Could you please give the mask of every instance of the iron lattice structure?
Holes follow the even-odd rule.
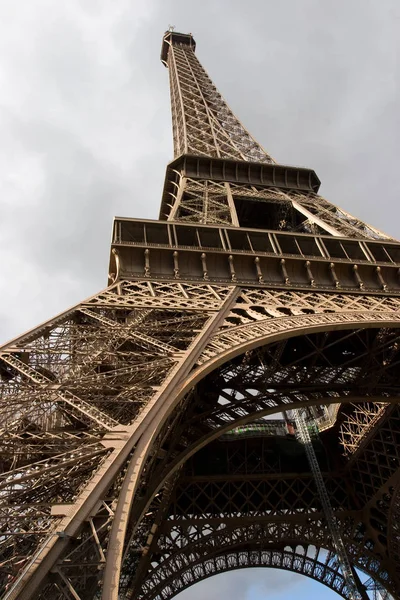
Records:
[[[293,435],[293,423],[279,419],[280,413],[308,406],[321,432],[313,443],[339,529],[364,600],[373,589],[400,599],[400,410],[399,406],[400,318],[400,244],[318,196],[319,181],[313,170],[278,165],[252,138],[230,110],[196,58],[194,37],[168,31],[163,38],[162,59],[170,73],[175,158],[167,168],[159,221],[115,219],[108,288],[0,348],[1,506],[1,586],[4,599],[167,599],[194,583],[216,573],[251,566],[277,567],[308,575],[350,599],[304,450]],[[356,573],[365,573],[365,585]]]

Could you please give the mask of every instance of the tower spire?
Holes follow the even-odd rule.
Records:
[[[176,32],[171,28],[163,36],[160,61],[169,68],[174,150],[175,160],[168,169],[159,219],[239,226],[306,233],[315,233],[358,238],[387,239],[388,236],[334,205],[317,194],[320,182],[314,171],[279,165],[250,134],[233,113],[195,55],[196,44],[193,35]]]
[[[191,34],[184,34],[168,30],[163,37],[161,60],[168,67],[170,74],[170,87],[172,110],[174,149],[175,158],[184,154],[202,155],[255,162],[270,163],[274,162],[270,155],[254,140],[228,106],[195,55],[196,42]]]

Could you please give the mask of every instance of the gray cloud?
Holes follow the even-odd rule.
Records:
[[[339,0],[329,3],[316,0],[251,0],[190,1],[186,0],[70,0],[66,3],[49,0],[4,0],[0,5],[0,299],[0,340],[4,341],[106,286],[110,234],[113,215],[156,218],[166,164],[172,157],[167,71],[158,63],[162,32],[172,23],[179,30],[193,32],[198,43],[197,54],[232,107],[254,136],[282,163],[313,166],[322,180],[322,194],[333,202],[395,236],[399,230],[397,159],[399,155],[399,5],[397,1]],[[273,581],[275,587],[280,579],[269,573],[269,579],[241,572],[226,578],[210,580],[186,593],[188,598],[209,597],[215,585],[219,597],[250,598],[256,581]],[[256,594],[268,596],[262,586]]]
[[[396,236],[398,211],[396,200],[399,184],[396,172],[398,151],[399,45],[397,31],[399,4],[389,0],[380,4],[358,0],[321,3],[316,0],[279,2],[253,0],[245,8],[241,0],[190,2],[186,0],[152,0],[145,4],[128,0],[78,1],[55,4],[49,0],[7,1],[0,5],[0,183],[1,199],[0,250],[2,258],[0,324],[0,337],[2,341],[105,286],[110,234],[113,215],[156,218],[166,162],[172,158],[167,72],[158,61],[162,32],[172,23],[180,30],[193,32],[198,42],[198,55],[235,111],[260,142],[282,163],[306,165],[315,168],[323,182],[322,192],[328,199]]]

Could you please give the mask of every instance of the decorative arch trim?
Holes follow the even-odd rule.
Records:
[[[267,319],[221,331],[214,335],[200,356],[197,362],[197,367],[193,374],[196,382],[222,364],[249,350],[268,344],[290,338],[325,331],[346,330],[356,328],[374,328],[381,327],[400,328],[400,314],[392,311],[373,312],[369,311],[356,312],[326,313]]]
[[[214,369],[248,350],[293,337],[326,331],[374,328],[400,328],[400,315],[392,311],[349,311],[335,313],[305,314],[293,317],[269,318],[233,328],[221,329],[213,335],[196,360],[191,373],[178,381],[168,395],[161,394],[148,413],[144,414],[147,425],[143,430],[144,423],[138,424],[137,434],[142,429],[142,435],[127,471],[126,477],[130,481],[129,490],[123,501],[126,519],[130,513],[134,495],[140,474],[158,433],[168,417],[189,390]]]
[[[347,587],[342,575],[339,571],[315,558],[294,551],[282,550],[240,550],[229,552],[205,559],[200,563],[187,566],[178,573],[175,579],[163,580],[154,588],[153,595],[151,588],[146,586],[142,588],[144,593],[137,599],[151,598],[155,600],[169,600],[184,590],[201,581],[218,574],[246,568],[273,568],[297,573],[317,581],[336,592],[344,599],[351,600],[351,592]]]

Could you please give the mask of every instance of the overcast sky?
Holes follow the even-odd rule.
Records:
[[[321,192],[325,197],[395,237],[399,235],[399,97],[400,93],[399,36],[400,6],[398,0],[197,0],[67,0],[0,0],[0,341],[5,341],[106,286],[112,219],[114,215],[157,219],[166,163],[172,159],[172,139],[169,108],[168,73],[158,60],[162,35],[169,25],[195,36],[198,56],[233,109],[250,131],[280,163],[313,167],[322,181]],[[223,597],[253,599],[255,575],[220,578],[238,590],[236,594],[223,587]],[[193,587],[188,597],[197,598]]]

